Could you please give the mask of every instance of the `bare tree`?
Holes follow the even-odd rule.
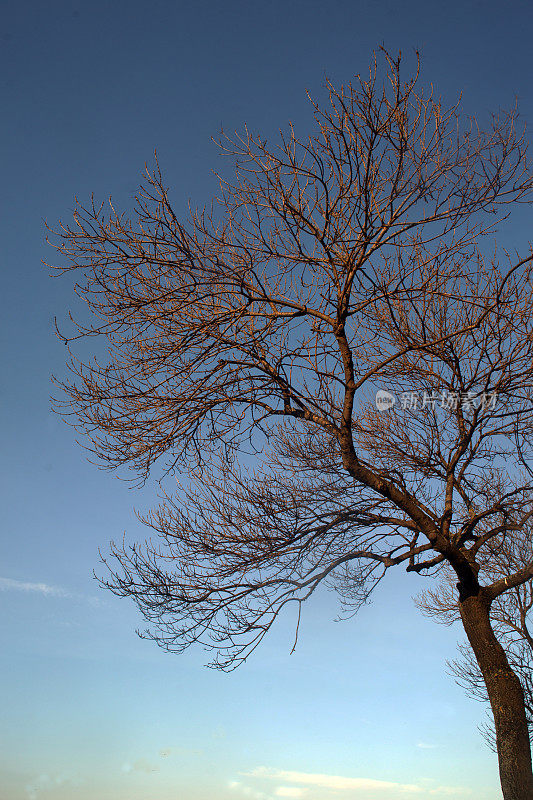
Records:
[[[92,320],[63,337],[70,348],[77,338],[103,337],[107,355],[85,362],[73,354],[60,408],[88,438],[90,449],[110,468],[126,466],[143,482],[157,461],[169,472],[189,470],[185,488],[163,495],[161,505],[145,520],[158,536],[140,545],[113,546],[106,583],[115,594],[133,598],[151,626],[146,634],[171,651],[199,642],[215,649],[215,665],[228,670],[250,655],[288,603],[298,608],[323,581],[333,584],[350,607],[358,608],[390,568],[398,565],[420,575],[448,568],[455,574],[460,616],[484,680],[494,715],[502,789],[506,800],[533,798],[530,748],[523,690],[491,625],[490,608],[501,596],[532,578],[531,561],[485,583],[479,573],[498,537],[521,535],[533,514],[532,482],[528,468],[533,432],[533,323],[532,251],[521,257],[485,245],[518,202],[532,202],[533,178],[515,111],[494,116],[486,131],[461,116],[459,104],[446,110],[432,92],[419,89],[418,72],[403,80],[399,60],[385,53],[372,64],[368,77],[338,88],[328,83],[329,105],[313,103],[317,130],[307,139],[298,138],[292,127],[275,148],[250,133],[221,140],[222,149],[235,159],[235,178],[221,181],[221,193],[211,210],[195,211],[179,220],[158,167],[149,173],[138,196],[133,221],[110,206],[77,203],[73,223],[61,225],[56,245],[66,261],[56,269],[78,273],[77,293],[86,301]]]
[[[520,680],[524,693],[525,709],[530,739],[533,740],[533,637],[530,631],[533,605],[533,580],[531,579],[498,596],[491,607],[491,620],[494,631],[505,651],[511,667]],[[526,525],[520,536],[507,537],[503,535],[494,539],[488,551],[486,562],[480,566],[484,581],[491,583],[517,571],[525,564],[533,562],[533,539],[530,526]],[[417,604],[425,614],[447,625],[460,621],[460,611],[456,596],[454,576],[450,573],[437,590],[427,590],[417,600]],[[471,697],[485,703],[489,702],[486,685],[478,663],[468,641],[457,645],[461,657],[448,663],[450,672]],[[489,721],[479,728],[491,750],[497,750],[493,719],[489,713]]]

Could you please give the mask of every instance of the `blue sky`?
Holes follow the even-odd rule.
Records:
[[[394,574],[355,620],[335,624],[336,597],[323,591],[307,608],[297,651],[291,656],[291,621],[285,618],[248,664],[229,675],[202,668],[208,656],[200,650],[173,657],[134,636],[141,621],[131,605],[101,591],[91,575],[110,538],[143,536],[132,509],[151,507],[155,487],[137,491],[86,461],[71,432],[49,409],[50,373],[62,374],[65,350],[53,334],[53,317],[64,319],[73,302],[69,280],[51,280],[40,260],[54,258],[43,243],[43,218],[53,225],[70,214],[75,194],[84,200],[92,191],[127,207],[155,147],[178,209],[208,200],[217,188],[211,171],[222,163],[210,136],[247,125],[270,136],[290,119],[304,135],[312,120],[304,89],[320,96],[326,75],[339,82],[367,69],[373,48],[383,42],[390,50],[422,50],[424,78],[450,101],[462,90],[465,110],[484,116],[518,98],[524,122],[533,122],[530,50],[533,8],[529,2],[294,2],[164,2],[16,3],[5,6],[0,26],[2,101],[2,353],[2,527],[0,545],[1,651],[0,800],[190,800],[300,797],[309,800],[374,800],[443,797],[491,800],[499,796],[496,762],[475,730],[485,712],[446,676],[444,661],[454,656],[459,630],[443,628],[419,616],[410,597],[424,587],[417,577]],[[522,213],[518,239],[528,238],[532,215]]]

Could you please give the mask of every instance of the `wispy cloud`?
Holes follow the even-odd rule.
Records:
[[[346,791],[389,793],[416,794],[427,796],[462,796],[470,794],[470,790],[463,787],[438,786],[430,789],[417,784],[406,784],[398,782],[386,781],[369,778],[351,777],[318,773],[310,773],[277,769],[260,766],[250,771],[241,773],[245,777],[299,785],[299,787],[278,786],[274,793],[275,797],[304,797],[310,791],[314,789],[329,790],[336,793]]]
[[[420,741],[417,743],[417,747],[421,749],[435,749],[439,746],[438,745],[424,742],[425,741]]]
[[[254,800],[271,800],[270,796],[247,785],[240,781],[231,781],[229,784],[229,788],[233,790],[237,791],[245,796]]]
[[[62,588],[42,582],[32,582],[22,581],[4,577],[0,577],[0,591],[11,591],[37,594],[47,597],[53,597],[80,600],[87,602],[95,606],[104,605],[103,601],[96,597],[73,593]]]
[[[62,588],[43,583],[26,582],[3,577],[0,577],[0,591],[18,591],[23,592],[36,593],[47,596],[64,597],[71,597],[71,594]]]
[[[412,784],[402,784],[395,782],[384,781],[367,778],[358,778],[318,773],[309,773],[281,770],[261,766],[242,774],[251,777],[275,780],[332,790],[364,790],[368,791],[375,790],[388,790],[418,792],[423,792],[422,787]]]

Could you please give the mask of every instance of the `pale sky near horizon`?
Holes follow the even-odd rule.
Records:
[[[409,56],[418,47],[423,55],[423,79],[451,102],[462,89],[464,110],[482,117],[518,99],[523,121],[533,124],[531,50],[533,8],[529,2],[328,2],[161,2],[55,2],[6,4],[0,26],[2,99],[3,218],[2,277],[2,527],[0,535],[0,581],[1,629],[0,800],[220,800],[296,798],[307,800],[408,800],[419,798],[494,800],[500,797],[496,761],[475,728],[484,718],[484,706],[469,699],[446,673],[445,660],[454,657],[461,630],[441,627],[419,615],[410,598],[426,586],[417,576],[392,573],[356,619],[334,623],[338,607],[333,594],[321,591],[305,611],[298,647],[292,656],[293,620],[286,617],[245,665],[229,675],[204,668],[209,655],[198,649],[173,657],[134,635],[143,622],[131,604],[103,592],[91,576],[110,539],[143,537],[132,510],[149,508],[155,497],[154,485],[138,491],[88,463],[69,429],[49,411],[50,373],[62,374],[66,349],[53,335],[53,317],[63,319],[73,302],[69,280],[51,280],[40,259],[54,259],[43,241],[43,218],[53,225],[71,213],[74,195],[112,197],[127,206],[139,183],[145,161],[151,164],[155,147],[178,208],[208,202],[217,187],[211,172],[222,163],[210,136],[248,126],[271,137],[290,120],[306,136],[312,120],[305,90],[322,94],[326,74],[336,83],[367,71],[373,49],[382,43]],[[523,246],[531,226],[531,212],[523,211],[516,245]]]

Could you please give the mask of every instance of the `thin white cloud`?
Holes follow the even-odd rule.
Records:
[[[251,798],[254,800],[272,800],[269,796],[263,792],[255,790],[255,789],[239,781],[231,781],[229,784],[229,788],[240,793],[246,797]]]
[[[68,598],[72,595],[60,587],[52,586],[45,583],[35,583],[16,580],[8,578],[0,577],[0,591],[17,591],[35,593],[47,596],[64,597]]]
[[[438,745],[424,742],[425,741],[420,741],[417,743],[417,747],[421,749],[435,749],[439,746]]]
[[[70,592],[60,587],[40,582],[32,582],[22,581],[4,577],[0,577],[0,591],[10,591],[39,594],[45,597],[56,597],[77,600],[81,600],[95,606],[104,605],[103,601],[96,597],[79,594]]]
[[[388,790],[418,792],[423,792],[422,787],[412,784],[402,784],[395,782],[384,781],[367,778],[357,778],[317,773],[306,773],[273,769],[262,766],[241,774],[251,777],[284,781],[291,783],[296,783],[325,789],[340,790],[364,790],[368,791],[377,790]]]
[[[273,794],[277,797],[290,798],[302,798],[308,791],[299,787],[291,787],[281,786],[276,788]]]
[[[291,784],[300,784],[299,792],[307,792],[301,787],[308,787],[335,791],[395,792],[439,796],[454,796],[470,794],[470,790],[462,787],[439,786],[430,790],[417,784],[405,784],[397,782],[385,781],[368,778],[357,778],[344,776],[283,770],[261,766],[240,774],[246,777],[267,780],[273,780]],[[276,796],[297,797],[302,797],[304,794],[279,794],[275,791]],[[293,787],[278,787],[278,789],[285,789]]]

